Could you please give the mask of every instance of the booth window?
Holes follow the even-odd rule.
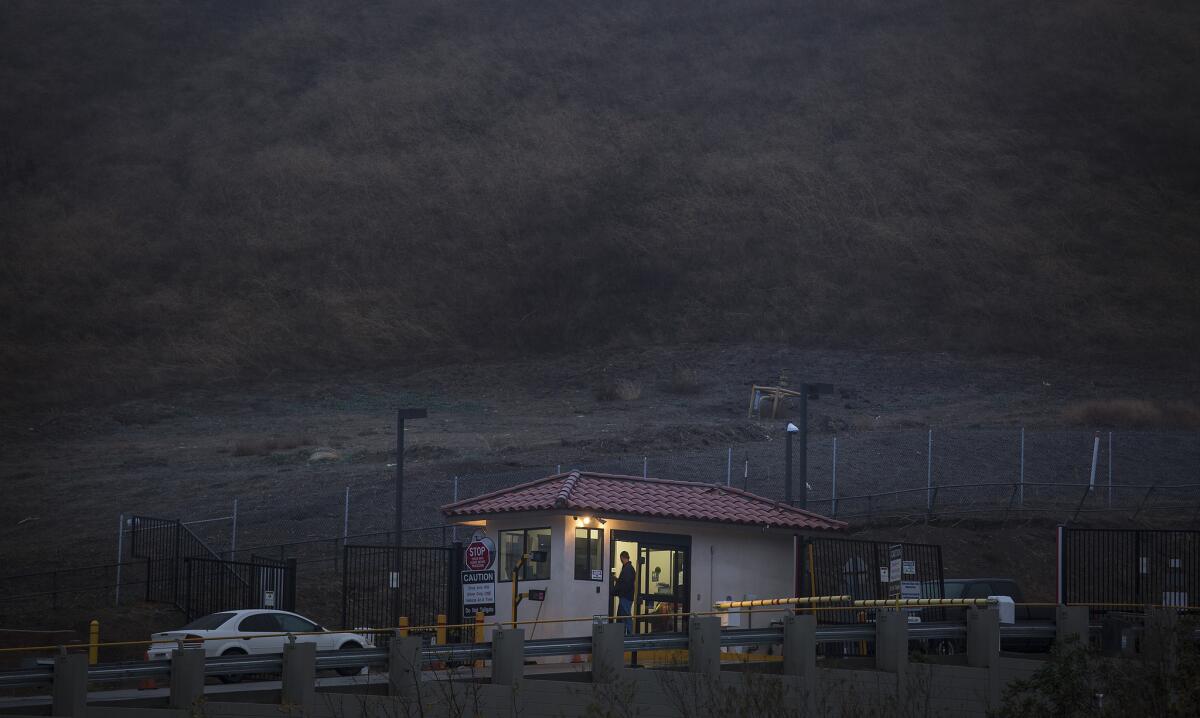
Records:
[[[546,560],[540,562],[529,560],[521,570],[520,580],[548,580],[550,574],[551,528],[542,528],[499,531],[500,547],[499,574],[496,579],[501,582],[512,580],[512,572],[520,560],[523,553],[541,551],[546,552]]]
[[[588,580],[603,581],[602,555],[603,535],[603,529],[575,528],[575,543],[574,576],[575,580]]]

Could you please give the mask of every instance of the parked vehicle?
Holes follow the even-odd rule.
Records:
[[[316,623],[295,613],[273,610],[239,610],[211,614],[198,619],[176,630],[156,633],[151,636],[152,643],[146,655],[147,660],[169,660],[179,641],[189,648],[203,648],[207,657],[268,654],[281,653],[289,638],[287,634],[293,634],[297,643],[315,643],[317,651],[352,650],[373,646],[371,636],[345,632],[332,632]],[[345,676],[355,675],[362,671],[361,667],[336,668],[339,674]],[[244,676],[240,674],[219,676],[224,683],[239,682]]]
[[[1050,607],[1035,607],[1024,605],[1025,599],[1021,590],[1015,580],[1004,578],[969,578],[965,579],[945,579],[944,584],[944,597],[950,599],[986,598],[990,596],[1009,596],[1015,604],[1014,617],[1017,624],[1034,621],[1054,621],[1054,610]],[[1048,650],[1050,641],[1046,639],[1031,639],[1008,638],[1002,640],[1001,647],[1003,651],[1030,652],[1040,652]],[[965,646],[961,641],[942,640],[932,642],[930,652],[946,655],[965,651]],[[963,620],[965,608],[946,609],[946,619],[954,621]]]

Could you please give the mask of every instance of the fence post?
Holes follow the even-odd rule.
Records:
[[[731,486],[732,453],[732,447],[729,446],[727,456],[726,479],[726,486]]]
[[[798,677],[802,683],[801,698],[805,705],[804,715],[815,714],[817,677],[816,672],[816,644],[815,640],[816,620],[814,615],[799,615],[789,614],[784,616],[783,675]]]
[[[56,570],[51,573],[52,587],[52,608],[58,608],[58,571]]]
[[[234,560],[236,556],[237,534],[238,512],[238,499],[235,497],[233,501],[231,537],[230,560]]]
[[[52,681],[52,703],[51,714],[55,716],[72,716],[76,718],[82,718],[86,713],[87,683],[87,657],[82,654],[67,654],[64,647],[60,647],[60,654],[55,657]]]
[[[648,478],[648,460],[645,455],[643,458],[643,478]]]
[[[1113,432],[1109,431],[1108,436],[1107,456],[1108,464],[1107,468],[1108,478],[1108,490],[1107,505],[1110,510],[1112,507],[1113,480],[1113,459],[1112,455],[1113,449]]]
[[[520,628],[498,629],[493,633],[492,642],[492,685],[514,686],[519,684],[523,678],[524,660],[524,630]]]
[[[459,499],[459,479],[458,475],[454,475],[453,480],[453,503],[457,503]],[[452,528],[452,542],[457,542],[457,523]],[[561,473],[560,471],[555,473]]]
[[[1020,431],[1019,486],[1018,505],[1023,507],[1024,493],[1025,457],[1025,429],[1023,426]]]
[[[454,542],[450,549],[451,553],[447,581],[447,607],[449,616],[453,618],[451,624],[461,624],[465,618],[462,600],[462,586],[461,582],[464,557],[463,546],[462,542]]]
[[[343,549],[348,541],[349,513],[350,499],[350,486],[345,486],[344,503],[343,531],[342,540]]]
[[[182,534],[183,528],[181,520],[176,519],[174,532],[175,540],[174,544],[173,575],[172,586],[173,590],[172,601],[178,605],[179,601],[179,581],[181,550]]]
[[[688,624],[689,629],[688,652],[688,670],[692,673],[698,673],[716,677],[720,669],[720,618],[709,616],[707,617],[693,617]]]
[[[989,708],[998,707],[1001,697],[1002,683],[999,676],[999,653],[1001,648],[999,614],[995,606],[980,610],[975,608],[968,609],[966,616],[967,640],[967,663],[970,667],[986,669],[987,673],[987,703]]]
[[[185,598],[183,606],[183,610],[185,614],[185,619],[190,622],[193,618],[191,601],[192,597],[192,577],[193,563],[189,557],[185,561],[186,571]],[[176,601],[178,604],[178,596]]]
[[[203,695],[205,659],[204,649],[192,649],[176,649],[172,654],[170,670],[170,692],[168,702],[169,707],[176,710],[192,708]]]
[[[124,514],[122,512],[119,516],[118,536],[117,557],[114,606],[120,606],[120,594],[122,578],[124,518]]]
[[[837,514],[837,459],[838,455],[837,448],[837,436],[832,437],[832,488],[831,511],[832,517],[836,518]]]
[[[295,599],[296,595],[297,573],[297,558],[287,558],[284,579],[285,594],[283,598],[288,602],[283,610],[294,611],[296,603]]]
[[[932,428],[928,432],[927,455],[927,513],[932,513]]]
[[[281,702],[285,706],[300,708],[306,714],[312,709],[315,696],[315,673],[316,644],[311,642],[296,642],[294,636],[288,636],[289,642],[283,647],[282,660]]]
[[[342,581],[342,607],[341,628],[356,628],[347,626],[349,591],[348,585],[350,552],[348,546],[343,546],[342,552],[343,554],[342,568],[343,572]]]
[[[388,672],[389,678],[388,689],[389,695],[413,698],[420,695],[421,667],[421,653],[422,643],[420,638],[407,636],[405,631],[396,631],[389,641],[389,651]]]
[[[623,666],[624,625],[615,623],[594,623],[592,627],[592,678],[594,683],[616,683],[620,677]]]
[[[1089,491],[1094,490],[1099,453],[1099,446],[1100,440],[1099,431],[1096,431],[1094,437],[1094,441],[1092,458],[1089,481]]]

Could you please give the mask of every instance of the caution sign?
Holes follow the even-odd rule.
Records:
[[[496,573],[494,568],[497,555],[495,543],[484,531],[476,530],[464,550],[463,563],[465,567],[460,576],[461,580],[463,617],[470,620],[480,611],[489,616],[495,615]]]
[[[473,617],[479,612],[489,616],[495,615],[496,601],[496,574],[495,570],[475,571],[466,570],[461,573],[463,616],[468,619]]]

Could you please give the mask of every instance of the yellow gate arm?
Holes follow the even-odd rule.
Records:
[[[715,610],[724,610],[732,608],[740,608],[797,604],[802,605],[812,605],[849,602],[853,598],[848,595],[838,595],[834,596],[792,597],[785,598],[732,601],[724,601],[713,603]]]

